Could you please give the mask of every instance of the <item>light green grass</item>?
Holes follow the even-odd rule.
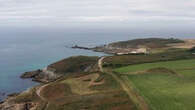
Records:
[[[115,71],[122,73],[127,72],[127,73],[131,72],[142,71],[153,68],[160,67],[165,67],[169,69],[171,69],[175,71],[179,74],[181,74],[181,76],[170,74],[156,73],[142,74],[130,75],[132,74],[127,75],[123,75],[121,76],[124,80],[128,80],[139,94],[144,97],[145,101],[148,103],[151,108],[151,110],[195,110],[195,60],[183,60],[179,61],[175,61],[163,62],[156,63],[142,64],[131,66],[120,68]]]
[[[182,68],[195,68],[195,59],[190,59],[192,60],[185,60],[171,61],[163,62],[153,63],[149,63],[143,64],[133,65],[129,66],[116,69],[114,70],[117,72],[122,73],[131,72],[142,71],[147,70],[153,68],[163,67],[175,70]]]

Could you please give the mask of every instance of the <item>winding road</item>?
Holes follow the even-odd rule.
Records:
[[[44,110],[46,110],[48,108],[49,104],[47,99],[45,99],[42,95],[41,97],[41,92],[45,87],[49,85],[50,84],[46,84],[40,87],[36,90],[36,94],[40,97],[41,100],[46,102],[46,107],[45,105]]]
[[[101,57],[98,61],[98,66],[101,72],[103,73],[103,72],[108,74],[112,76],[121,86],[124,91],[126,92],[129,97],[137,106],[139,110],[149,110],[149,108],[147,104],[142,97],[137,94],[133,89],[129,82],[124,81],[111,71],[105,70],[104,71],[102,64],[103,64],[103,60],[107,57]]]

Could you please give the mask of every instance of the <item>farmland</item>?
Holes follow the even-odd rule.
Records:
[[[136,92],[138,92],[145,100],[149,106],[151,110],[193,110],[195,109],[195,105],[193,104],[195,101],[195,94],[194,96],[195,90],[195,58],[190,60],[168,61],[164,62],[150,63],[133,65],[116,69],[114,70],[117,74],[121,78],[125,81],[124,82],[132,86]]]
[[[171,49],[171,50],[164,52],[157,53],[153,54],[145,55],[129,55],[113,56],[109,56],[104,59],[104,61],[103,66],[106,67],[115,68],[131,65],[147,63],[151,63],[163,61],[178,60],[186,59],[190,59],[195,58],[195,54],[194,56],[191,51],[185,50]]]

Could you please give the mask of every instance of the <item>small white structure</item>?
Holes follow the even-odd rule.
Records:
[[[130,53],[115,53],[118,55],[128,55]]]
[[[135,49],[124,52],[119,52],[115,54],[117,55],[122,55],[135,54],[145,54],[149,53],[147,49],[148,48],[137,48],[139,49]]]
[[[134,51],[129,52],[132,54],[136,54],[140,52]]]
[[[136,50],[138,54],[139,53],[147,53],[147,49],[145,48],[140,48]]]
[[[130,52],[132,54],[139,54],[143,53],[144,54],[148,53],[148,52],[146,48],[140,48],[136,49]]]

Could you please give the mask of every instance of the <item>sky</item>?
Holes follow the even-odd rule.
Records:
[[[156,28],[158,27],[165,28],[169,27],[174,28],[183,27],[184,29],[189,28],[189,29],[195,27],[195,0],[0,0],[0,27],[34,27],[32,26],[39,27],[74,27],[81,27],[86,26],[91,27],[95,26],[104,27],[119,27],[124,28],[128,27],[135,28]]]

